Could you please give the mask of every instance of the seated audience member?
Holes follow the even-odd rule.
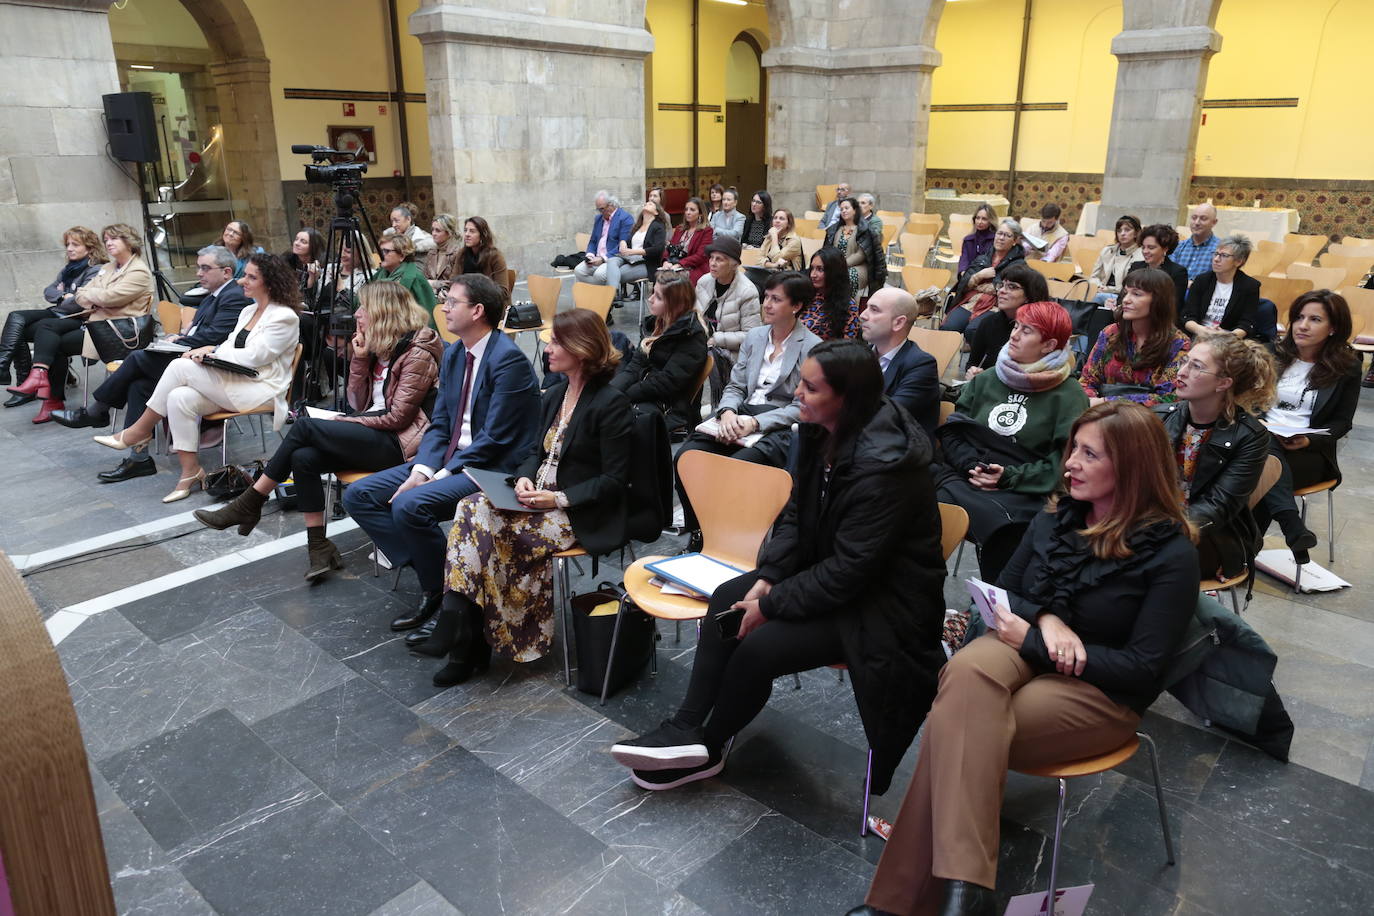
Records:
[[[488,667],[492,652],[518,662],[530,662],[548,654],[554,631],[552,554],[579,545],[593,555],[611,552],[625,543],[631,438],[630,403],[610,382],[619,359],[603,321],[595,312],[577,308],[556,314],[548,349],[551,369],[567,379],[543,393],[538,425],[544,432],[524,457],[516,473],[515,493],[529,513],[496,510],[482,493],[475,493],[460,501],[448,538],[444,606],[432,636],[416,650],[428,655],[448,654],[448,663],[433,676],[436,687],[459,685]]]
[[[164,503],[179,501],[203,486],[206,474],[199,463],[201,417],[214,412],[251,410],[269,402],[273,404],[273,428],[279,430],[285,423],[293,357],[299,340],[299,289],[295,274],[279,256],[260,253],[251,256],[239,283],[253,304],[242,308],[230,336],[220,345],[204,345],[188,351],[165,368],[140,416],[117,435],[94,437],[99,444],[118,450],[131,449],[152,439],[156,425],[165,418],[171,431],[171,448],[179,459],[182,474],[174,490],[162,499]],[[201,363],[208,356],[256,371],[251,377]]]
[[[295,234],[290,250],[284,253],[282,257],[288,267],[296,272],[303,300],[308,303],[314,303],[316,285],[319,279],[322,259],[325,255],[326,242],[323,236],[314,228],[303,228]]]
[[[1236,234],[1219,241],[1213,254],[1212,269],[1199,275],[1192,283],[1183,311],[1183,328],[1191,335],[1208,330],[1228,331],[1238,337],[1254,336],[1260,297],[1260,282],[1240,269],[1248,259],[1253,246],[1245,236]]]
[[[121,318],[136,318],[150,314],[155,301],[153,277],[142,257],[142,240],[135,230],[126,224],[113,224],[102,229],[101,236],[109,260],[101,266],[95,276],[75,290],[70,304],[78,310],[39,320],[27,326],[34,342],[31,368],[23,382],[7,389],[13,395],[23,396],[21,403],[41,397],[42,403],[33,424],[49,422],[54,411],[64,409],[69,358],[82,353],[86,323]]]
[[[975,260],[992,249],[995,233],[1000,219],[991,205],[982,204],[973,213],[973,223],[974,231],[964,237],[961,243],[961,253],[957,271],[958,276],[962,277]]]
[[[1189,219],[1190,236],[1180,242],[1171,255],[1171,259],[1185,268],[1190,282],[1212,268],[1214,253],[1219,240],[1213,232],[1218,220],[1217,209],[1211,203],[1202,203],[1195,206],[1190,210]]]
[[[1102,249],[1088,278],[1098,283],[1097,301],[1104,302],[1118,294],[1131,265],[1137,258],[1141,228],[1139,220],[1132,215],[1124,215],[1116,221],[1115,229],[1117,242]]]
[[[5,386],[11,385],[11,363],[15,371],[14,383],[22,382],[32,367],[28,343],[32,341],[32,331],[37,322],[50,318],[63,318],[83,310],[75,298],[75,291],[95,277],[107,259],[103,244],[93,230],[83,226],[73,226],[62,235],[67,259],[55,280],[44,289],[44,298],[50,304],[42,309],[18,310],[7,313],[0,337],[0,378]],[[12,407],[35,399],[35,395],[16,395],[5,402],[4,407]]]
[[[772,275],[766,282],[762,308],[763,325],[747,332],[716,413],[720,431],[714,436],[698,431],[693,433],[678,452],[678,458],[688,450],[699,449],[757,463],[784,467],[789,439],[785,435],[797,419],[797,392],[802,362],[818,340],[797,318],[811,298],[811,284],[804,275],[794,272],[782,272]],[[690,545],[700,541],[699,525],[679,479],[677,486]],[[762,438],[745,443],[756,434]]]
[[[1162,270],[1148,268],[1131,272],[1115,307],[1115,321],[1101,332],[1083,368],[1080,381],[1084,390],[1094,404],[1104,400],[1127,399],[1149,406],[1175,400],[1174,386],[1178,371],[1187,358],[1189,338],[1176,328],[1173,281]]]
[[[430,231],[436,247],[425,255],[422,272],[434,291],[437,301],[442,299],[449,283],[455,275],[463,272],[463,260],[466,249],[454,215],[447,213],[436,214]]]
[[[398,205],[390,211],[391,226],[381,234],[383,240],[395,234],[403,235],[409,238],[416,254],[426,254],[437,247],[436,240],[415,222],[419,209],[412,203],[406,202]]]
[[[1060,456],[1069,438],[1069,429],[1089,404],[1081,388],[1072,378],[1073,358],[1067,342],[1073,330],[1069,314],[1055,302],[1038,302],[1021,306],[1010,339],[1000,353],[994,368],[978,375],[962,387],[955,411],[937,431],[944,462],[936,478],[941,500],[962,506],[969,514],[969,539],[978,545],[983,580],[993,582],[1016,548],[1025,528],[1060,481]]]
[[[863,338],[875,351],[884,379],[884,393],[895,403],[906,409],[917,421],[933,442],[939,420],[939,408],[941,397],[940,370],[934,357],[908,338],[910,327],[918,312],[918,303],[911,293],[896,287],[884,287],[868,299],[860,318]]]
[[[737,358],[746,333],[762,323],[758,288],[740,268],[742,250],[739,241],[727,235],[711,240],[705,249],[710,272],[695,283],[695,308],[709,334],[708,343],[717,361],[716,374],[728,377],[731,367]]]
[[[334,264],[325,265],[322,278],[320,307],[336,308],[350,314],[354,311],[358,293],[368,280],[368,275],[355,260],[353,250],[345,239],[340,245],[339,269],[336,278]]]
[[[1183,312],[1186,303],[1189,280],[1186,269],[1168,257],[1178,244],[1178,235],[1173,227],[1163,224],[1154,224],[1144,228],[1140,235],[1140,245],[1137,259],[1132,262],[1127,273],[1148,267],[1163,270],[1173,280],[1175,287],[1175,301],[1178,312],[1178,324],[1182,328]]]
[[[310,560],[306,578],[313,581],[342,566],[337,548],[325,536],[325,494],[320,475],[327,472],[382,471],[412,458],[429,421],[425,406],[431,400],[445,344],[430,326],[430,318],[402,285],[387,280],[367,285],[361,293],[348,380],[349,414],[323,419],[299,416],[253,486],[220,509],[194,511],[195,518],[216,531],[236,526],[239,534],[247,536],[261,519],[262,508],[276,486],[290,477],[295,483],[298,509],[304,514]]]
[[[991,247],[973,260],[959,278],[950,296],[954,306],[948,310],[940,329],[963,333],[971,329],[996,303],[995,284],[1005,270],[1014,264],[1024,261],[1024,253],[1020,243],[1022,234],[1018,221],[1005,217],[997,224]]]
[[[459,338],[447,348],[441,366],[439,388],[428,427],[412,460],[377,473],[344,490],[343,505],[394,567],[413,565],[422,593],[417,611],[392,620],[393,631],[413,629],[428,622],[439,608],[443,585],[444,534],[439,525],[451,519],[458,501],[479,489],[462,471],[464,466],[512,473],[535,440],[539,389],[530,361],[510,338],[496,329],[501,317],[501,289],[482,274],[460,274],[451,281],[444,304],[447,329]]]
[[[839,205],[841,201],[851,197],[851,187],[849,182],[841,180],[836,187],[835,198],[826,207],[818,224],[820,229],[827,230],[839,221]]]
[[[131,425],[143,415],[149,398],[163,374],[178,358],[177,354],[143,350],[132,351],[118,368],[93,392],[89,405],[70,411],[55,411],[53,421],[70,428],[103,427],[110,425],[112,409],[125,409],[126,425]],[[239,283],[232,280],[235,263],[233,254],[221,246],[209,246],[198,251],[196,273],[199,287],[207,290],[185,334],[172,334],[170,340],[193,349],[218,346],[235,330],[242,310],[252,304]],[[101,472],[97,476],[102,483],[112,483],[157,473],[155,463],[144,446],[134,449],[114,470]]]
[[[761,248],[765,238],[773,226],[773,205],[771,196],[767,190],[760,190],[752,196],[750,206],[750,212],[745,218],[740,240],[743,247]]]
[[[735,188],[731,187],[725,189],[722,194],[720,210],[713,210],[709,218],[709,223],[715,237],[729,236],[738,240],[741,236],[745,222],[745,216],[737,209],[738,199],[738,192]]]
[[[1277,403],[1263,418],[1273,434],[1269,450],[1283,463],[1280,479],[1253,511],[1261,537],[1276,520],[1298,565],[1309,562],[1308,550],[1317,543],[1315,535],[1303,525],[1293,491],[1327,480],[1342,480],[1336,457],[1337,442],[1351,431],[1360,393],[1360,358],[1350,345],[1351,313],[1344,297],[1329,290],[1312,290],[1297,297],[1288,311],[1286,333],[1276,346],[1277,372]],[[1327,434],[1286,434],[1283,429],[1327,429]]]
[[[708,258],[705,249],[713,239],[713,232],[705,221],[705,204],[701,199],[693,197],[684,204],[683,219],[674,232],[665,254],[663,265],[689,272],[689,280],[695,287],[707,270]]]
[[[381,269],[372,275],[372,281],[391,281],[399,283],[408,290],[420,306],[432,314],[436,302],[434,290],[427,280],[415,259],[415,251],[410,238],[403,234],[393,234],[382,239],[378,245],[381,256]]]
[[[621,208],[619,200],[606,190],[599,190],[594,197],[594,207],[597,212],[584,256],[584,261],[574,269],[576,281],[611,286],[609,272],[612,268],[611,262],[620,250],[620,243],[629,239],[634,220],[630,213]]]
[[[720,774],[731,742],[766,706],[775,677],[841,662],[849,668],[858,710],[873,753],[872,792],[882,794],[929,708],[943,654],[939,646],[945,572],[939,537],[939,517],[929,473],[930,443],[911,416],[882,395],[883,380],[870,350],[857,341],[830,341],[817,344],[802,366],[795,486],[753,570],[716,588],[700,636],[685,697],[674,716],[650,734],[613,745],[611,755],[631,769],[633,782],[648,790],[664,790]],[[737,635],[725,633],[711,617],[733,609],[739,615]]]
[[[1075,423],[1063,462],[1069,492],[1038,515],[998,582],[1008,591],[1011,607],[997,606],[998,628],[958,651],[944,668],[920,746],[916,770],[866,897],[867,906],[851,910],[851,916],[897,913],[990,914],[1000,912],[995,895],[1001,804],[1008,769],[1026,770],[1104,754],[1131,740],[1145,711],[1162,690],[1162,678],[1195,610],[1199,577],[1193,530],[1182,512],[1167,436],[1149,411],[1135,404],[1115,402],[1091,408]]]
[[[1170,439],[1189,520],[1197,526],[1200,571],[1203,577],[1223,579],[1242,574],[1251,562],[1258,536],[1248,502],[1259,481],[1270,447],[1271,436],[1258,419],[1274,402],[1276,377],[1273,357],[1260,345],[1225,334],[1207,333],[1196,338],[1176,380],[1177,402],[1156,407]]]
[[[708,190],[709,207],[703,209],[703,219],[709,222],[709,218],[719,211],[723,209],[723,200],[725,188],[723,184],[716,182]]]
[[[872,236],[880,244],[883,237],[884,224],[881,217],[876,213],[876,197],[870,193],[862,193],[856,198],[859,208],[862,221],[866,223]]]
[[[858,299],[865,290],[876,291],[886,284],[886,263],[880,234],[875,238],[866,222],[861,217],[857,202],[851,198],[840,202],[840,219],[826,231],[824,247],[837,249],[845,258],[849,281],[851,298]]]
[[[762,266],[775,270],[802,270],[803,262],[801,239],[796,234],[794,217],[790,210],[779,208],[773,212],[772,225],[762,242]]]
[[[220,237],[215,244],[224,247],[236,256],[235,281],[240,278],[251,255],[263,252],[263,248],[254,244],[254,235],[249,225],[241,220],[231,220],[224,228]]]
[[[628,360],[622,362],[610,384],[624,393],[632,404],[652,404],[663,412],[668,429],[693,428],[700,420],[700,408],[694,397],[699,390],[698,382],[707,357],[707,333],[695,308],[696,302],[691,285],[686,278],[668,274],[655,282],[649,302],[649,312],[641,329],[641,341],[633,349]]]
[[[487,221],[478,215],[465,219],[462,236],[461,273],[486,275],[502,293],[503,318],[505,309],[510,303],[510,294],[507,262],[502,253],[495,245],[493,234]]]
[[[1044,276],[1024,263],[1010,265],[996,283],[996,307],[989,311],[968,336],[970,348],[965,378],[970,379],[993,364],[1010,337],[1017,310],[1027,302],[1041,302],[1049,300],[1048,287]]]
[[[807,329],[820,339],[857,338],[860,334],[860,308],[857,298],[853,295],[849,269],[843,252],[833,247],[824,247],[812,255],[808,275],[811,281],[813,293],[811,301],[803,312],[800,319]]]
[[[1038,228],[1035,234],[1038,240],[1044,243],[1042,248],[1032,244],[1029,239],[1023,239],[1022,246],[1027,258],[1042,260],[1049,263],[1057,262],[1066,250],[1070,235],[1067,229],[1060,224],[1059,219],[1062,211],[1058,204],[1050,202],[1042,206]]]
[[[634,283],[654,276],[660,267],[666,247],[666,227],[659,205],[650,200],[644,203],[631,229],[629,240],[621,240],[618,253],[607,272],[608,284],[618,289],[622,283]]]

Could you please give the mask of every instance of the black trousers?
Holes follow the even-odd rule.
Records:
[[[685,490],[676,474],[676,463],[684,453],[693,450],[701,450],[750,462],[782,468],[786,467],[791,440],[790,429],[784,429],[766,435],[753,446],[745,448],[729,443],[723,443],[713,437],[701,433],[693,432],[678,451],[674,459],[675,477],[675,486],[684,515],[684,528],[688,531],[697,531],[700,526]],[[743,405],[738,414],[752,416],[775,409],[772,405],[759,406]]]
[[[769,621],[742,639],[723,639],[712,617],[742,598],[758,579],[757,572],[751,572],[718,586],[709,603],[707,618],[703,620],[686,696],[677,715],[678,722],[693,726],[705,725],[707,748],[715,752],[751,722],[765,706],[771,694],[773,680],[779,677],[844,661],[841,633],[834,615],[811,621]]]
[[[283,442],[264,468],[266,476],[278,482],[292,476],[296,487],[298,509],[303,512],[322,512],[326,506],[320,475],[326,472],[349,471],[381,471],[403,463],[405,459],[396,436],[392,433],[369,428],[358,423],[300,417],[293,423]]]
[[[61,392],[65,388],[69,357],[79,355],[82,351],[84,335],[83,323],[80,319],[48,317],[30,326],[34,341],[33,360],[35,364],[41,363],[49,367],[49,378],[52,382],[54,397],[61,397]]]
[[[1265,534],[1272,520],[1279,520],[1286,538],[1292,534],[1289,527],[1301,525],[1294,490],[1338,477],[1338,469],[1326,455],[1310,447],[1296,450],[1285,450],[1275,436],[1270,442],[1270,454],[1279,458],[1281,469],[1280,477],[1253,511],[1261,537]]]
[[[92,394],[93,399],[109,407],[126,408],[125,425],[130,425],[139,419],[145,411],[148,399],[167,368],[179,356],[172,354],[136,350],[130,352],[120,367],[103,382]]]

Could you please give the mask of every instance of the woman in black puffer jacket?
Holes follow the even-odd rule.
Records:
[[[695,295],[687,277],[669,276],[656,282],[649,303],[650,316],[646,316],[640,342],[621,365],[611,384],[625,393],[631,402],[653,404],[663,411],[668,429],[694,428],[700,420],[700,406],[692,402],[699,389],[700,376],[707,357],[707,337],[705,328],[695,310]]]

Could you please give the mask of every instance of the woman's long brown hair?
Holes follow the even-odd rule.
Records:
[[[1280,377],[1298,358],[1298,350],[1292,339],[1292,328],[1305,305],[1315,302],[1321,305],[1334,331],[1325,343],[1315,362],[1309,378],[1309,385],[1314,389],[1326,388],[1335,384],[1360,361],[1350,344],[1352,321],[1348,304],[1343,296],[1331,290],[1323,289],[1310,291],[1297,297],[1289,308],[1285,335],[1276,346],[1277,371]]]

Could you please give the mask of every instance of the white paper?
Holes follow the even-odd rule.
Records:
[[[649,585],[660,588],[663,595],[691,597],[698,598],[701,597],[692,592],[658,576],[653,576],[649,581]]]
[[[1255,558],[1256,568],[1290,585],[1294,583],[1296,576],[1296,566],[1291,551],[1285,548],[1262,550]],[[1318,592],[1333,591],[1350,586],[1350,583],[1313,561],[1302,566],[1301,588],[1303,592]]]
[[[151,352],[172,353],[178,354],[187,352],[192,348],[185,344],[173,341],[169,338],[159,338],[151,343],[146,349]]]
[[[1329,428],[1290,427],[1266,422],[1264,424],[1274,435],[1286,438],[1290,438],[1300,435],[1329,435]]]
[[[995,606],[1000,604],[1010,610],[1010,602],[1006,591],[998,587],[987,583],[975,577],[971,577],[965,580],[969,592],[984,622],[990,630],[998,630],[996,614],[994,610]]]
[[[713,417],[703,421],[697,426],[695,430],[714,437],[718,437],[720,432],[719,420]],[[763,437],[762,433],[755,432],[734,441],[744,447],[751,447]]]
[[[1095,885],[1087,885],[1056,889],[1056,899],[1054,909],[1054,916],[1083,916]],[[1003,916],[1048,916],[1046,907],[1048,891],[1012,897]]]
[[[336,417],[343,416],[343,412],[309,406],[305,408],[308,417],[318,419],[331,419]]]
[[[666,578],[670,578],[700,594],[709,597],[718,586],[743,574],[743,571],[701,554],[686,554],[654,562],[651,569]]]

